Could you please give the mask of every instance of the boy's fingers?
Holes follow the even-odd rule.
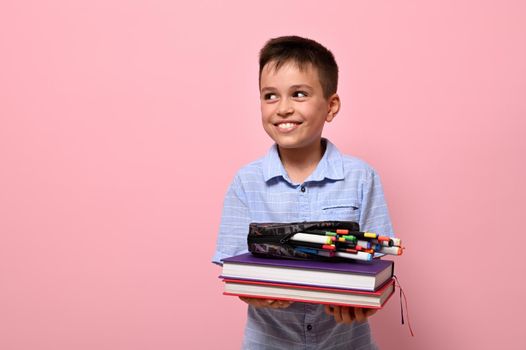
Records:
[[[283,300],[273,300],[272,303],[269,304],[269,307],[279,309],[288,307],[292,302],[291,301]]]
[[[356,320],[359,322],[363,322],[367,320],[367,318],[371,316],[377,312],[377,309],[363,308],[356,308],[355,310]]]
[[[339,323],[343,321],[343,319],[341,313],[341,307],[336,305],[334,306],[333,307],[333,315],[336,322]]]
[[[325,307],[325,313],[329,315],[333,315],[333,310],[332,306],[328,305],[323,306]]]
[[[344,323],[352,323],[355,318],[354,308],[352,307],[342,307],[342,312],[341,310],[342,318],[342,319]]]
[[[278,307],[281,308],[285,308],[289,307],[292,303],[291,301],[281,300],[283,301],[278,301]]]
[[[362,322],[366,320],[367,318],[366,311],[367,309],[357,307],[354,311],[355,313],[357,323],[358,322]]]
[[[369,317],[375,314],[378,310],[379,309],[367,309],[367,317]]]
[[[257,308],[264,307],[275,307],[274,303],[275,301],[276,300],[268,299],[253,298],[245,297],[241,297],[240,295],[239,299],[252,306]]]
[[[255,307],[259,307],[259,300],[254,298],[243,297],[239,297],[241,300],[250,305]]]
[[[276,309],[281,308],[282,302],[283,301],[277,300],[272,300],[268,305],[269,307],[274,308]]]

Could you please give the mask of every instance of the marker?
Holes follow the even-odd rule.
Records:
[[[349,242],[344,240],[342,241],[336,241],[335,244],[337,248],[353,248],[353,250],[356,246],[356,243],[352,242]]]
[[[391,240],[391,238],[387,236],[377,236],[377,238],[376,239],[381,242],[386,241],[386,242],[390,242]]]
[[[333,257],[335,256],[335,252],[329,251],[322,251],[318,250],[317,253],[317,255],[327,257]]]
[[[361,246],[366,249],[370,249],[371,247],[371,243],[369,241],[361,240],[357,240],[356,244]]]
[[[328,257],[332,257],[334,256],[334,252],[328,251],[322,251],[310,248],[306,248],[298,247],[294,250],[305,253],[310,254]]]
[[[395,245],[392,239],[388,240],[390,241],[383,241],[378,243],[380,243],[384,246],[393,246]]]
[[[346,241],[355,242],[357,241],[357,238],[355,236],[351,235],[343,235],[342,238],[344,238]]]
[[[331,244],[332,240],[330,236],[321,236],[312,234],[302,233],[297,233],[290,237],[290,240],[295,241],[302,242],[306,242],[322,244]]]
[[[363,237],[367,238],[378,239],[379,236],[375,233],[369,232],[363,232]]]
[[[391,239],[390,241],[386,242],[387,241],[379,242],[379,244],[381,244],[383,246],[388,247],[393,246],[397,246],[393,243],[395,242]]]
[[[381,244],[379,245],[389,247],[394,245],[393,240],[391,239],[387,240],[389,241],[383,240],[385,241],[379,241],[378,239],[374,239],[370,241],[372,242],[370,243],[377,244]]]
[[[392,255],[401,255],[403,251],[403,248],[401,247],[393,246],[391,247],[382,247],[379,252],[382,253]]]
[[[310,254],[317,254],[317,250],[312,248],[300,247],[295,247],[294,250],[300,252]]]
[[[371,249],[375,251],[379,251],[384,245],[382,243],[376,242],[371,242]]]
[[[400,246],[402,246],[401,243],[401,239],[399,238],[391,238],[392,241],[394,246],[402,247]]]
[[[350,231],[346,229],[340,229],[336,230],[336,233],[342,235],[353,235],[360,239],[376,239],[380,236],[375,233],[369,232]],[[384,237],[386,236],[381,236]]]
[[[358,251],[363,251],[368,250],[363,247],[359,245],[352,245],[340,246],[338,245],[336,250],[341,251],[345,251],[346,249],[350,249]]]
[[[393,238],[385,236],[379,236],[377,240],[379,244],[380,243],[384,246],[389,246],[387,247],[396,246],[401,246],[401,242],[400,238]]]
[[[328,244],[324,244],[305,242],[288,242],[291,244],[296,247],[304,247],[316,249],[332,250],[336,250],[336,246],[331,244],[327,245]]]
[[[336,232],[321,230],[316,230],[312,229],[314,230],[309,230],[305,231],[305,233],[319,235],[331,236],[335,236],[337,235]]]
[[[337,252],[336,251],[335,256],[345,258],[359,260],[371,261],[372,259],[372,254],[361,252],[359,251],[355,253],[341,252]]]

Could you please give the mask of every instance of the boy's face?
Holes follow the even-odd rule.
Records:
[[[263,69],[261,73],[260,88],[262,123],[267,134],[277,143],[280,148],[309,150],[313,147],[321,147],[320,139],[325,122],[330,122],[338,111],[340,104],[336,93],[327,100],[324,96],[317,69],[310,65],[302,71],[293,63],[286,63],[276,70],[273,62],[269,62]]]

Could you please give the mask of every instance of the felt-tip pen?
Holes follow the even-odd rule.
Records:
[[[336,249],[336,246],[331,244],[324,244],[305,242],[294,241],[288,243],[296,247],[305,247],[315,249],[334,250]]]
[[[290,237],[290,240],[294,241],[305,242],[315,243],[322,244],[331,244],[332,242],[332,237],[328,236],[321,236],[312,234],[304,233],[297,233]]]
[[[382,253],[392,255],[401,255],[403,251],[403,248],[401,247],[394,246],[390,247],[382,247],[379,251],[379,253]]]
[[[360,260],[371,261],[372,259],[372,254],[367,253],[359,251],[355,253],[341,252],[337,251],[334,256],[341,257],[351,259]]]
[[[334,256],[334,252],[328,251],[323,251],[311,248],[296,247],[295,250],[301,252],[309,254],[323,256],[328,257],[332,257]]]

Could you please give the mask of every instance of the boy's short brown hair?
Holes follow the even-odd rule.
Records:
[[[259,60],[259,80],[261,80],[261,73],[266,64],[272,61],[275,69],[279,69],[283,64],[291,62],[297,64],[299,69],[306,69],[309,64],[317,69],[321,86],[322,86],[324,97],[327,98],[336,93],[338,80],[338,66],[332,53],[322,45],[313,40],[296,36],[284,36],[270,39],[260,51]]]

